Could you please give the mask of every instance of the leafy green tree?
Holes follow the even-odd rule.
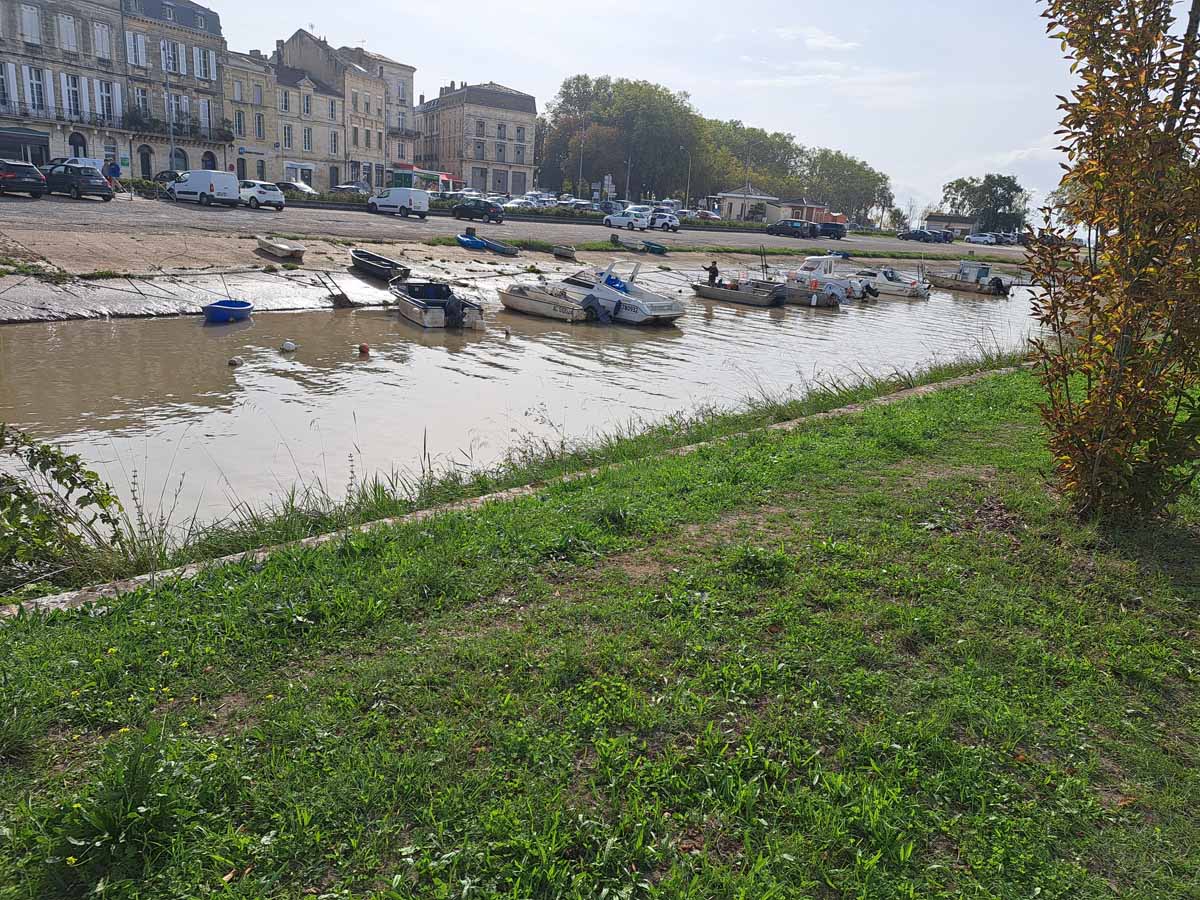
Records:
[[[1024,229],[1029,213],[1029,194],[1019,183],[1015,176],[988,173],[981,179],[972,177],[956,179],[944,185],[942,206],[948,213],[974,218],[981,231],[1015,231]]]

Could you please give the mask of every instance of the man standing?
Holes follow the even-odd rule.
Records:
[[[716,286],[719,278],[719,270],[715,259],[710,266],[705,269],[708,274],[708,284],[711,286]]]

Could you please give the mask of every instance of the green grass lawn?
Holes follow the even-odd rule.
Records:
[[[1195,897],[1200,879],[1197,504],[1190,497],[1175,524],[1121,535],[1078,526],[1048,490],[1034,379],[1022,372],[808,427],[732,438],[688,456],[665,455],[540,490],[535,496],[225,568],[122,598],[102,617],[80,612],[21,618],[0,628],[0,897],[146,897],[745,897]]]

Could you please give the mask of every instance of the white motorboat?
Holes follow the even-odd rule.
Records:
[[[584,270],[562,281],[562,288],[585,309],[594,310],[601,321],[608,320],[629,324],[670,324],[685,314],[686,308],[681,301],[666,297],[635,284],[642,265],[635,264],[630,275],[623,279],[613,271],[618,261],[612,261],[604,270],[596,269]]]
[[[570,322],[583,322],[597,317],[595,311],[586,309],[563,288],[544,285],[517,285],[499,290],[500,302],[507,309],[530,315]]]
[[[807,257],[800,268],[794,275],[794,280],[815,294],[822,294],[842,302],[860,299],[874,294],[874,288],[860,278],[841,275],[836,270],[836,264],[842,261],[842,256],[831,256]]]
[[[877,268],[865,268],[855,271],[852,276],[873,286],[879,295],[921,299],[928,299],[930,292],[929,285],[917,276],[906,272],[899,272],[888,265]]]

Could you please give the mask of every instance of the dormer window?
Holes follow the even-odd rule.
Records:
[[[195,27],[200,30],[206,30],[206,19],[204,15],[196,12],[195,17]]]
[[[175,11],[173,6],[164,3],[162,7],[163,18],[168,21],[175,21]]]

